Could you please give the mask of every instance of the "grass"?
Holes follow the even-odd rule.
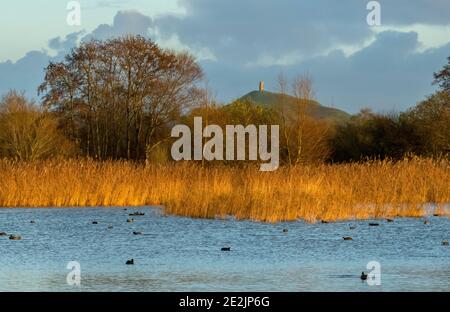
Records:
[[[127,162],[98,162],[87,160],[57,160],[29,163],[0,160],[0,207],[43,207],[134,206],[163,205],[167,214],[201,218],[218,218],[232,216],[237,218],[268,222],[288,221],[302,219],[312,223],[320,220],[335,221],[340,220],[397,217],[420,217],[426,214],[424,204],[435,203],[440,214],[449,216],[450,190],[450,162],[446,160],[416,159],[398,162],[378,161],[338,165],[317,165],[282,168],[275,172],[268,173],[260,172],[257,167],[202,166],[192,163],[182,163],[163,165],[146,165]]]

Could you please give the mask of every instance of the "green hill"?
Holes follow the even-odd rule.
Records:
[[[249,100],[257,104],[262,105],[266,107],[275,107],[283,104],[288,106],[289,109],[295,107],[295,98],[286,94],[285,100],[281,100],[282,96],[278,93],[275,93],[267,91],[253,91],[238,99],[241,100]],[[338,121],[347,120],[351,115],[339,109],[323,106],[316,101],[309,101],[307,109],[308,114],[316,118],[321,119],[330,119]]]

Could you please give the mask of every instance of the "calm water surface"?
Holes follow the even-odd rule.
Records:
[[[80,209],[0,209],[0,232],[22,235],[22,241],[13,241],[0,236],[0,291],[450,291],[450,247],[441,245],[444,239],[450,239],[450,219],[431,217],[429,226],[424,224],[424,219],[397,219],[392,224],[381,219],[379,227],[370,227],[367,221],[353,221],[328,224],[309,224],[302,222],[271,224],[229,220],[203,220],[162,216],[157,209],[84,208]],[[358,279],[368,262],[374,260],[381,264],[381,286],[370,286]],[[66,268],[69,261],[78,261],[81,266],[81,287],[67,285],[66,276],[71,271]],[[145,212],[145,216],[137,216],[134,223],[127,223],[128,214],[139,210]],[[135,258],[135,266],[125,266],[126,260]],[[231,246],[231,252],[220,251],[223,246]],[[354,241],[343,241],[342,236],[351,236]],[[143,235],[134,235],[133,231],[143,232]],[[350,226],[357,226],[351,231]]]

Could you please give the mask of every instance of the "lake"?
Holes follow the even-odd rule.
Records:
[[[156,208],[78,208],[52,209],[0,209],[0,232],[20,235],[23,240],[13,241],[6,236],[0,237],[0,291],[450,291],[450,247],[441,243],[450,238],[450,222],[449,218],[429,217],[430,224],[426,225],[423,218],[411,219],[395,219],[393,223],[382,220],[351,221],[326,224],[309,224],[301,221],[275,224],[231,220],[205,220],[165,216]],[[360,276],[369,261],[378,261],[381,267],[381,286],[370,286],[361,280]],[[71,261],[79,261],[81,268],[81,286],[69,286],[65,278],[70,271],[65,267]],[[136,211],[145,212],[144,216],[128,216]],[[135,265],[124,265],[128,259],[134,259]],[[380,226],[369,226],[369,222],[378,222]],[[231,251],[221,251],[221,247],[231,247]],[[350,236],[354,240],[344,241],[343,236]],[[134,223],[125,222],[133,217]],[[132,233],[142,232],[141,236]]]

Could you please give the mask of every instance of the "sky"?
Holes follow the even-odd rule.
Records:
[[[281,71],[290,79],[307,72],[312,76],[317,99],[324,105],[337,107],[353,114],[368,107],[378,112],[403,111],[413,106],[436,90],[432,85],[433,73],[441,69],[450,53],[450,0],[380,0],[381,25],[370,26],[366,16],[372,11],[367,9],[368,0],[111,0],[81,0],[81,25],[70,26],[67,22],[69,0],[3,0],[0,5],[0,95],[12,89],[26,92],[28,97],[39,100],[36,90],[43,78],[45,66],[51,61],[58,61],[74,47],[90,38],[103,39],[130,34],[138,34],[147,36],[165,48],[191,52],[203,67],[209,87],[220,102],[228,102],[256,89],[260,80],[265,81],[266,89],[277,92],[277,76]]]

